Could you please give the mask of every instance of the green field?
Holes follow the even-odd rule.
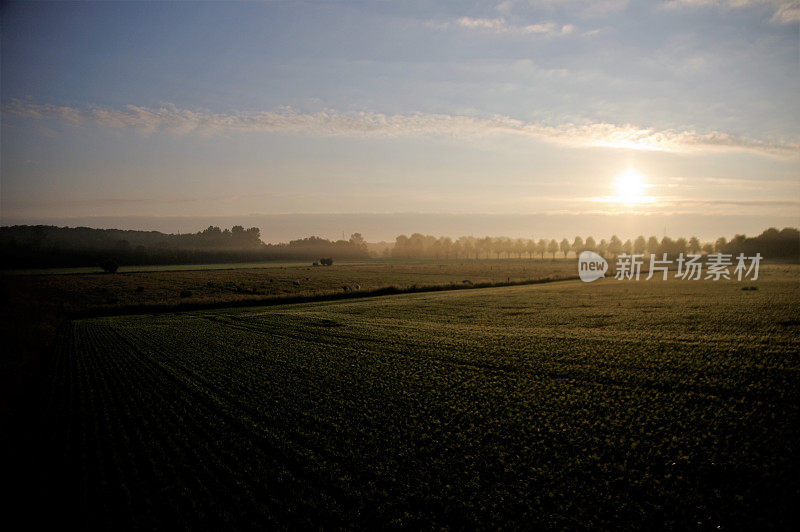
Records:
[[[49,451],[42,460],[54,474],[53,494],[89,525],[135,527],[384,529],[389,528],[710,529],[781,529],[795,523],[800,492],[800,310],[800,267],[780,265],[765,268],[756,282],[559,282],[543,285],[403,295],[334,302],[72,321],[61,329],[50,376],[43,427]]]

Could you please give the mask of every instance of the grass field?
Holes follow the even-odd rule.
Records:
[[[757,282],[563,282],[543,285],[404,295],[324,303],[79,320],[62,327],[50,374],[43,430],[46,436],[45,469],[54,473],[53,494],[89,525],[148,527],[385,529],[390,528],[710,529],[782,529],[796,523],[800,484],[800,337],[800,267],[766,266]]]
[[[26,306],[29,301],[36,301],[38,307],[52,307],[61,313],[130,309],[140,306],[159,306],[220,304],[297,296],[321,296],[343,292],[343,286],[357,286],[363,292],[391,286],[403,289],[413,286],[428,286],[462,284],[466,279],[473,283],[487,283],[574,276],[576,272],[575,260],[482,260],[478,261],[390,260],[377,260],[338,263],[331,267],[313,267],[309,264],[267,263],[255,267],[249,264],[230,264],[227,269],[197,266],[192,270],[159,270],[109,274],[98,273],[88,274],[71,273],[24,275],[6,275],[0,278],[0,293],[8,302],[8,307],[15,309]]]
[[[120,266],[116,273],[137,273],[183,271],[220,270],[249,269],[292,267],[307,267],[311,262],[307,260],[294,260],[290,261],[238,262],[230,263],[188,264],[142,265],[131,266],[127,265]],[[81,274],[95,274],[104,273],[100,266],[83,266],[85,267],[41,268],[35,268],[8,270],[2,273],[9,275],[48,275]],[[339,264],[359,264],[365,261],[338,261]]]

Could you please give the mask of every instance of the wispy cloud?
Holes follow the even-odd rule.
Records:
[[[527,35],[555,36],[571,34],[578,28],[571,24],[560,24],[550,21],[526,25],[516,25],[508,23],[506,19],[501,17],[497,18],[481,18],[461,17],[452,21],[437,22],[429,21],[428,25],[433,28],[442,29],[457,28],[482,31],[486,32],[504,34]]]
[[[800,142],[779,142],[744,138],[717,131],[705,132],[669,129],[661,130],[628,124],[596,123],[569,123],[554,125],[526,122],[506,116],[495,115],[487,118],[458,115],[420,113],[391,115],[369,112],[342,112],[334,110],[306,113],[287,107],[275,111],[215,113],[182,109],[170,104],[154,108],[131,105],[119,109],[94,107],[80,108],[14,100],[2,110],[25,118],[63,121],[70,124],[129,129],[147,133],[161,131],[177,134],[213,135],[234,132],[259,132],[292,133],[320,136],[338,136],[391,137],[434,135],[462,138],[480,138],[494,135],[509,134],[572,147],[594,147],[673,152],[744,151],[779,157],[797,157],[800,153]]]
[[[526,8],[543,8],[548,9],[563,8],[568,9],[571,13],[575,13],[584,18],[590,18],[606,16],[624,9],[629,4],[628,0],[504,0],[495,6],[496,10],[507,15],[519,7]]]
[[[796,0],[670,0],[662,5],[667,8],[683,8],[716,7],[726,9],[736,9],[760,7],[768,7],[774,11],[770,21],[776,24],[784,25],[800,23],[800,1]]]
[[[785,25],[792,24],[796,24],[800,23],[800,1],[794,1],[790,2],[787,2],[780,5],[770,20],[774,23]]]

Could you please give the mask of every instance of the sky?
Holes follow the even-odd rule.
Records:
[[[694,234],[707,239],[800,224],[800,1],[756,0],[596,1],[568,0],[510,0],[499,2],[10,2],[0,6],[0,224],[33,223],[191,232],[211,225],[259,225],[266,242],[315,235],[332,238],[358,231],[371,241],[392,240],[400,233],[561,238],[582,235]]]

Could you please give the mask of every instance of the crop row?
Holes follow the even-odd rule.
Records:
[[[723,527],[789,523],[791,500],[799,494],[797,450],[800,433],[798,340],[792,328],[794,288],[769,283],[755,295],[728,286],[643,283],[636,291],[606,282],[589,298],[573,287],[508,288],[480,294],[443,293],[277,308],[99,319],[74,322],[64,333],[54,364],[48,420],[54,446],[53,467],[62,472],[62,492],[73,494],[76,506],[102,525],[111,526],[123,519],[142,527],[325,527],[329,528],[541,526],[551,528]],[[699,315],[697,328],[679,310]]]

